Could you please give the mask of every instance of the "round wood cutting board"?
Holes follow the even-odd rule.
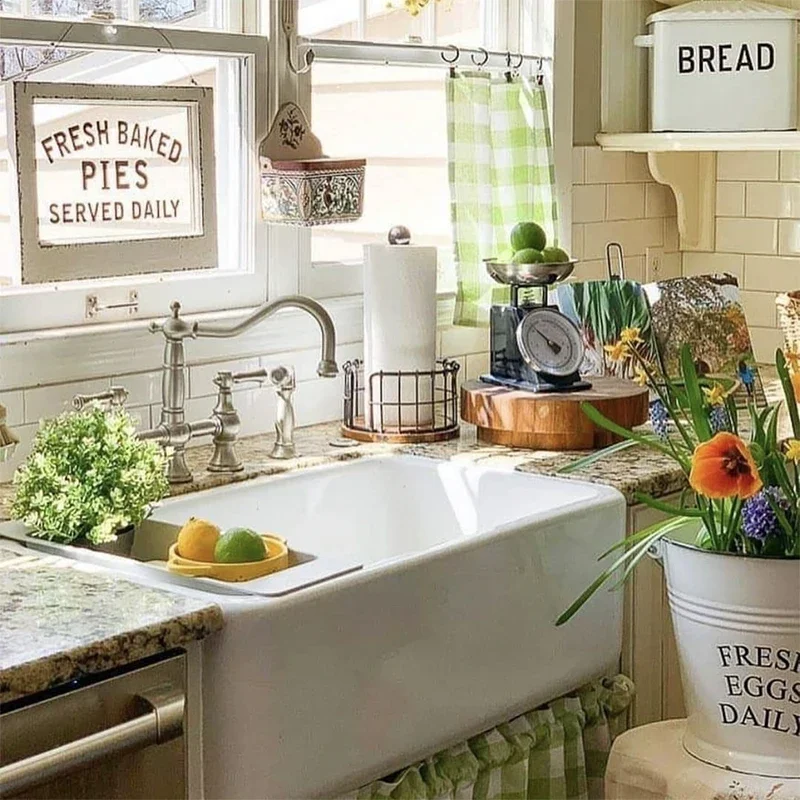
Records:
[[[514,447],[548,450],[587,450],[605,447],[619,441],[619,437],[593,424],[580,408],[582,402],[589,402],[610,419],[627,428],[643,424],[648,418],[649,393],[647,387],[640,387],[633,382],[611,377],[592,377],[586,379],[593,384],[591,389],[565,393],[536,393],[473,381],[464,382],[461,388],[461,416],[463,420],[478,426],[478,438],[484,442]]]

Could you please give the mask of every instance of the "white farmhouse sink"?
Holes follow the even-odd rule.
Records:
[[[556,630],[554,620],[598,573],[597,556],[624,535],[624,497],[608,487],[409,456],[356,460],[302,472],[251,481],[169,500],[156,510],[155,520],[181,525],[191,515],[210,519],[222,527],[243,525],[285,536],[292,548],[315,557],[318,563],[360,564],[363,568],[277,597],[218,594],[210,581],[177,590],[212,592],[227,616],[224,631],[206,643],[204,664],[205,778],[208,798],[289,798],[331,796],[372,780],[566,692],[616,666],[621,646],[621,593],[600,592],[570,624]],[[119,557],[68,549],[70,555],[114,566],[149,582],[164,582],[164,572]]]

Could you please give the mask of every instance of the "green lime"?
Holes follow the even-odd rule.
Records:
[[[570,259],[569,255],[562,249],[556,246],[552,246],[544,249],[542,252],[544,263],[559,263],[568,262]]]
[[[508,263],[512,260],[514,253],[514,249],[510,248],[504,248],[498,255],[496,260],[500,263]]]
[[[234,563],[253,562],[263,560],[268,555],[264,541],[255,531],[245,528],[230,528],[217,541],[214,552],[214,560],[219,563]]]
[[[512,230],[510,236],[510,241],[512,248],[516,251],[527,249],[543,250],[546,245],[546,234],[542,227],[534,222],[520,222],[515,225]]]
[[[527,248],[516,252],[511,260],[515,264],[526,264],[543,263],[544,261],[543,254],[539,249]]]

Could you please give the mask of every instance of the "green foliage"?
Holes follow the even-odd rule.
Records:
[[[625,375],[625,366],[606,362],[603,345],[619,339],[623,328],[636,328],[647,345],[648,356],[652,358],[655,352],[652,346],[653,337],[651,323],[651,318],[646,299],[638,283],[625,280],[603,282],[597,281],[572,284],[573,301],[576,313],[591,337],[590,345],[595,348],[603,360],[607,371],[618,370]]]
[[[147,515],[150,505],[166,495],[168,487],[164,471],[166,457],[157,443],[136,440],[131,418],[125,413],[106,413],[96,407],[81,413],[69,413],[44,422],[36,435],[31,454],[15,475],[16,497],[12,507],[12,515],[34,529],[32,535],[64,543],[82,539],[97,544],[114,540],[117,530],[142,521]]]
[[[763,509],[771,510],[778,526],[769,530],[749,531],[742,517],[747,502],[734,495],[721,499],[709,499],[698,492],[686,491],[678,507],[644,494],[637,495],[637,501],[673,516],[638,535],[626,538],[611,550],[623,549],[622,555],[595,580],[557,621],[563,625],[600,588],[619,572],[617,585],[625,581],[644,554],[663,537],[678,533],[688,518],[699,524],[695,545],[707,550],[753,556],[800,557],[800,473],[797,460],[778,436],[779,403],[759,410],[751,401],[749,405],[749,444],[739,443],[750,451],[765,489],[752,501],[761,504],[761,514],[751,513],[751,521],[765,518]],[[688,478],[691,471],[695,449],[714,437],[710,420],[713,408],[727,410],[730,432],[737,436],[742,426],[737,408],[731,397],[738,383],[715,387],[728,391],[724,399],[709,400],[715,389],[698,377],[689,346],[684,344],[679,354],[680,380],[663,377],[663,384],[648,371],[651,386],[668,412],[676,434],[661,440],[648,432],[628,430],[610,420],[588,403],[581,404],[583,411],[594,423],[620,436],[624,442],[646,446],[672,458],[679,464]],[[776,363],[795,437],[800,440],[800,421],[788,366],[782,352],[777,351]],[[580,461],[585,466],[623,447],[616,445]],[[647,370],[647,360],[632,346],[629,358]],[[789,444],[800,447],[793,439]]]

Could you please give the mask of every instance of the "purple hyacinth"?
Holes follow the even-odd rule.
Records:
[[[715,434],[721,431],[726,431],[730,430],[730,418],[727,409],[724,405],[714,405],[709,412],[709,422],[713,433]]]
[[[654,431],[659,438],[664,441],[668,438],[669,418],[669,414],[664,404],[659,398],[650,403],[649,411],[650,421]]]
[[[745,502],[742,508],[742,529],[748,538],[763,542],[771,535],[777,532],[779,528],[779,521],[767,498],[770,497],[781,509],[788,510],[789,504],[778,487],[772,486],[763,489]]]

